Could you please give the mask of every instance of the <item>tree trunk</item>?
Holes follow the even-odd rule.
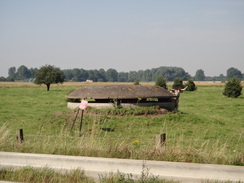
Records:
[[[48,92],[50,88],[50,84],[46,84],[47,88],[47,90]]]

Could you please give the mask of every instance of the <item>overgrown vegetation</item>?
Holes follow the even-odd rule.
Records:
[[[68,183],[66,182],[73,183],[78,183],[82,182],[87,183],[92,183],[96,182],[92,179],[85,176],[84,171],[78,170],[73,170],[69,172],[63,173],[58,173],[53,170],[54,169],[46,168],[38,169],[30,167],[24,167],[26,168],[21,168],[17,170],[14,170],[10,168],[0,170],[0,180],[13,181],[31,183],[35,182],[36,183],[58,183],[56,182],[64,183]]]
[[[84,171],[78,169],[70,171],[71,172],[60,173],[56,172],[52,169],[48,168],[40,168],[40,169],[29,167],[24,167],[26,168],[21,168],[17,170],[14,170],[10,168],[0,170],[0,180],[10,181],[14,181],[30,183],[58,183],[56,182],[63,183],[93,183],[97,182],[102,183],[178,183],[175,181],[171,181],[160,179],[156,176],[150,175],[150,173],[146,171],[143,171],[140,177],[136,178],[131,174],[126,174],[119,172],[118,171],[116,174],[100,175],[99,180],[95,180],[86,176],[85,175]]]
[[[174,82],[172,86],[173,89],[183,89],[184,88],[183,79],[181,78],[176,78],[175,77]]]
[[[123,108],[118,106],[117,108],[104,109],[88,108],[88,113],[104,115],[106,116],[113,115],[123,116],[134,115],[146,115],[144,116],[155,114],[155,115],[164,113],[168,110],[159,110],[161,109],[157,106],[147,107],[143,107],[127,108]]]
[[[195,91],[197,88],[195,84],[192,80],[188,80],[188,82],[183,86],[187,87],[186,90],[187,91]]]
[[[100,111],[90,109],[84,113],[82,132],[82,136],[79,138],[79,131],[80,115],[77,119],[73,131],[70,130],[76,113],[66,108],[66,104],[65,95],[77,87],[69,84],[59,85],[54,85],[50,92],[43,91],[43,86],[38,86],[24,83],[23,85],[17,84],[0,86],[1,103],[0,110],[0,150],[5,151],[57,154],[72,155],[97,156],[104,157],[155,160],[177,161],[205,163],[244,165],[243,149],[244,143],[243,131],[244,107],[243,95],[238,98],[227,98],[222,95],[223,86],[198,86],[198,90],[193,92],[183,92],[180,97],[179,111],[175,113],[146,115],[139,115],[141,111],[124,115],[127,109],[119,109]],[[167,133],[166,146],[161,149],[155,149],[155,137],[162,133]],[[16,130],[24,128],[24,142],[20,145],[15,139]],[[154,108],[148,108],[147,114]]]
[[[226,97],[236,98],[240,96],[241,94],[242,88],[241,84],[241,80],[237,78],[233,77],[235,78],[231,78],[227,81],[229,82],[226,82],[225,87],[223,93],[223,95],[228,96]]]
[[[134,83],[134,85],[140,85],[140,80],[135,80]]]
[[[158,77],[155,83],[156,86],[162,87],[166,89],[167,90],[168,89],[166,80],[161,76],[159,77]]]

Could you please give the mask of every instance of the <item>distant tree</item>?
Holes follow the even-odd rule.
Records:
[[[220,81],[224,82],[226,80],[226,76],[225,76],[222,74],[220,74],[217,78],[218,81]]]
[[[187,86],[186,91],[195,91],[197,88],[194,82],[192,82],[194,81],[189,79],[187,83],[185,85],[186,88]]]
[[[0,77],[0,81],[6,81],[6,78],[2,76]]]
[[[96,70],[88,70],[88,78],[86,79],[91,80],[93,81],[96,82],[98,81],[97,73],[96,75]]]
[[[16,74],[16,67],[10,67],[8,71],[8,74],[10,78],[15,78]]]
[[[152,74],[150,70],[148,69],[144,71],[143,74],[143,78],[140,80],[145,81],[147,82],[152,81]]]
[[[74,68],[76,69],[63,70],[65,77],[68,81],[86,81],[87,79],[95,81],[104,82],[108,81],[112,82],[116,81],[123,82],[134,82],[135,80],[146,81],[146,82],[155,81],[160,75],[168,81],[173,81],[175,77],[183,78],[183,80],[188,80],[191,76],[187,73],[182,68],[178,67],[158,67],[160,68],[156,68],[144,70],[125,72],[119,72],[119,73],[114,69],[108,69],[105,73],[104,69],[96,70],[88,70],[80,69]]]
[[[137,72],[135,71],[130,71],[128,74],[128,82],[133,82],[138,79],[137,76]]]
[[[111,68],[106,71],[107,80],[110,82],[114,82],[118,81],[118,72],[114,69]]]
[[[87,80],[89,76],[88,71],[84,70],[85,69],[80,69],[79,81],[86,81]]]
[[[101,82],[106,82],[107,81],[106,72],[104,69],[99,69],[98,72],[98,81]]]
[[[15,80],[15,79],[11,77],[7,77],[6,80],[6,81],[10,82],[14,82]]]
[[[227,72],[227,78],[229,79],[235,77],[241,79],[242,79],[242,75],[241,71],[233,67],[232,67],[228,69]]]
[[[31,72],[30,71],[26,66],[22,65],[17,69],[17,71],[16,76],[18,80],[23,80],[31,77]]]
[[[33,78],[34,78],[36,73],[38,70],[38,68],[31,68],[29,69],[30,73],[30,77]]]
[[[168,81],[172,81],[176,78],[184,78],[182,79],[187,80],[189,78],[189,74],[185,72],[183,68],[177,67],[161,67],[157,68],[151,69],[152,79],[155,80],[157,79],[157,77],[161,76],[167,80]]]
[[[165,88],[167,90],[168,89],[166,80],[161,76],[159,76],[156,81],[155,84],[157,86]]]
[[[173,89],[183,89],[184,87],[183,83],[183,79],[181,78],[176,78],[175,77],[174,82],[172,86]]]
[[[242,88],[241,84],[241,80],[238,78],[237,78],[233,77],[235,78],[230,78],[226,84],[225,85],[224,92],[223,90],[223,95],[228,96],[226,97],[236,98],[241,95]]]
[[[119,72],[118,75],[118,81],[121,82],[128,82],[128,72]]]
[[[66,69],[61,72],[63,72],[65,76],[65,80],[68,81],[72,81],[73,76],[74,78],[73,71],[72,69],[71,69]]]
[[[196,71],[195,78],[196,81],[204,81],[205,79],[205,75],[203,70],[201,69],[200,69]]]
[[[47,87],[47,91],[51,90],[50,89],[50,85],[52,84],[63,83],[65,78],[63,72],[58,68],[50,65],[46,65],[44,66],[43,66],[37,71],[35,76],[36,78],[34,82],[36,84],[45,84]]]
[[[137,80],[142,81],[144,75],[144,71],[143,70],[139,70],[138,72],[137,70],[136,79]],[[144,81],[145,81],[145,80],[144,79]]]
[[[73,74],[72,81],[76,82],[81,81],[81,70],[78,68],[74,68],[72,71],[72,76]]]

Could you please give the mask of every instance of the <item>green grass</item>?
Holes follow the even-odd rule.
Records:
[[[76,183],[80,182],[89,183],[95,183],[95,181],[90,178],[86,177],[84,171],[78,170],[74,170],[70,172],[60,173],[55,172],[53,169],[47,168],[37,169],[30,167],[24,167],[26,168],[21,168],[17,170],[11,169],[12,168],[5,169],[1,169],[0,172],[0,180],[11,181],[16,181],[20,182],[33,183],[33,182],[38,183],[54,183],[58,182],[63,183],[69,182],[70,183]]]
[[[67,172],[60,173],[56,172],[52,169],[48,168],[43,168],[39,169],[30,167],[24,167],[26,168],[21,168],[16,170],[9,168],[0,170],[0,180],[10,181],[14,181],[30,183],[58,183],[56,182],[63,183],[93,183],[97,182],[102,183],[176,183],[179,181],[172,181],[161,179],[157,177],[152,175],[148,172],[147,171],[143,171],[141,175],[137,178],[133,177],[133,175],[131,174],[126,174],[119,172],[115,174],[109,173],[111,174],[105,175],[100,175],[99,179],[95,180],[86,176],[84,171],[78,169]]]
[[[109,157],[158,160],[177,161],[204,163],[225,164],[244,165],[244,112],[244,96],[235,99],[222,96],[223,86],[198,86],[198,90],[193,92],[185,92],[181,94],[180,99],[179,111],[175,113],[170,113],[166,115],[128,115],[128,113],[137,114],[141,113],[140,109],[128,110],[123,111],[117,115],[111,115],[115,111],[103,111],[99,114],[90,114],[85,112],[83,121],[82,136],[79,137],[79,128],[80,114],[78,117],[73,131],[71,133],[70,128],[75,116],[75,112],[67,109],[64,96],[79,86],[55,85],[51,85],[51,90],[47,92],[45,86],[26,85],[22,86],[0,86],[1,105],[0,108],[0,151],[7,151],[77,155]],[[166,133],[167,137],[166,146],[160,149],[155,148],[155,137],[162,133]],[[16,130],[24,128],[24,143],[18,144],[15,136]],[[133,143],[136,139],[140,143]]]

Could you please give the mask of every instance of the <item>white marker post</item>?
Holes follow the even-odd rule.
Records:
[[[84,110],[86,110],[88,106],[88,101],[84,100],[82,100],[79,106],[79,108],[76,114],[74,121],[72,125],[71,130],[71,132],[73,128],[77,117],[80,110],[82,110],[81,116],[80,127],[79,131],[81,132],[82,127],[82,123]]]
[[[83,117],[84,110],[86,110],[88,106],[88,101],[84,100],[82,100],[79,107],[82,111],[81,116],[80,126],[79,131],[81,136],[82,125]]]

